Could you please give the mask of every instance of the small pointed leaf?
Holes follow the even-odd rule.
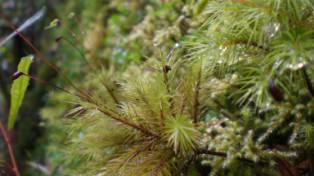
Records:
[[[8,123],[8,128],[11,129],[14,127],[14,122],[15,124],[17,114],[20,107],[24,98],[25,93],[29,83],[29,79],[31,79],[25,75],[19,75],[13,82],[11,89],[11,99],[9,116]],[[17,73],[24,73],[28,74],[28,73],[30,66],[31,63],[33,59],[33,56],[31,55],[22,58],[18,65],[18,68]]]

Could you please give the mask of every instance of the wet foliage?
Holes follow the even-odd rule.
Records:
[[[1,5],[0,22],[1,45],[0,102],[1,133],[3,137],[0,141],[0,175],[44,175],[59,176],[63,175],[170,176],[174,175],[199,176],[255,176],[308,176],[314,174],[314,136],[313,111],[314,101],[313,40],[314,4],[312,0],[293,1],[289,0],[117,0],[66,1],[30,1],[0,0]],[[35,56],[29,71],[17,70],[20,58],[30,54]],[[24,94],[25,86],[20,83],[22,79],[31,80],[23,100],[16,98]],[[10,87],[18,93],[10,93]]]

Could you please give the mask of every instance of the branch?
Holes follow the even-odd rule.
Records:
[[[1,121],[0,123],[0,131],[4,139],[4,141],[7,147],[8,152],[10,157],[11,163],[13,168],[12,169],[15,175],[16,176],[20,176],[20,175],[17,165],[15,157],[12,146],[10,139],[8,135],[7,131],[3,125]]]
[[[204,154],[212,155],[222,157],[227,157],[227,154],[223,152],[219,152],[203,149],[201,149],[197,151],[196,152],[197,155]]]
[[[97,108],[97,110],[108,116],[110,118],[125,125],[130,127],[136,130],[141,132],[146,135],[158,138],[160,138],[160,136],[159,135],[148,130],[137,125],[130,122],[126,120],[124,120],[118,117],[114,114],[99,108]]]

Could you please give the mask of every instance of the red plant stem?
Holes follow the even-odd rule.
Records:
[[[14,176],[20,176],[20,175],[16,161],[14,153],[12,146],[11,141],[7,132],[7,131],[3,125],[1,121],[0,124],[0,131],[3,136],[5,144],[6,144],[8,151],[10,159],[11,160],[13,173],[16,175]]]

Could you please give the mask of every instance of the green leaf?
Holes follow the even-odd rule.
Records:
[[[11,99],[9,116],[8,123],[8,128],[11,129],[14,127],[14,122],[15,124],[17,114],[20,107],[24,98],[25,93],[29,83],[29,77],[25,76],[26,75],[21,75],[21,76],[14,80],[11,89]],[[31,63],[33,59],[33,56],[31,55],[29,56],[23,57],[19,63],[18,68],[18,72],[28,74],[28,73],[30,66]]]

